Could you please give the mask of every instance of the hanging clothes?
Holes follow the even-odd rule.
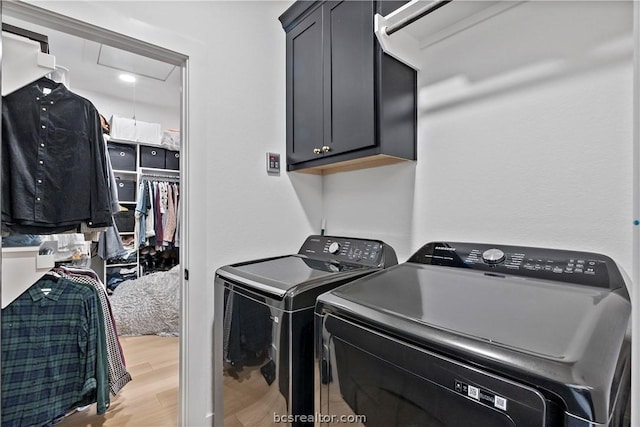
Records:
[[[165,243],[167,239],[167,232],[166,228],[167,224],[168,208],[168,183],[164,182],[159,183],[159,187],[161,203],[162,226],[163,234],[162,239],[156,244],[159,246],[168,246]]]
[[[111,210],[112,214],[118,212],[120,207],[120,203],[117,188],[117,182],[115,174],[112,166],[111,159],[108,152],[108,142],[110,138],[108,134],[103,134],[104,147],[105,157],[105,163],[107,171],[108,179],[108,184],[110,193],[111,203]],[[104,124],[103,118],[100,114],[101,123],[101,127],[104,133]]]
[[[176,229],[176,213],[174,201],[174,186],[168,183],[167,188],[167,213],[166,217],[164,241],[163,244],[167,246],[174,241],[174,237]]]
[[[125,251],[120,238],[116,222],[112,218],[112,226],[107,228],[104,232],[99,234],[98,241],[98,255],[104,260],[121,256]],[[113,215],[121,210],[118,197],[116,177],[112,167],[110,156],[108,155],[107,144],[110,136],[105,133],[103,137],[105,148],[105,162],[107,170],[108,180],[111,202],[111,211]],[[108,125],[102,115],[100,115],[101,125],[102,132],[109,131]]]
[[[147,217],[146,228],[146,236],[145,240],[141,243],[140,247],[148,245],[155,244],[156,227],[155,226],[156,206],[155,195],[154,182],[150,181],[147,184],[147,189],[148,205],[146,213]]]
[[[153,187],[153,182],[146,182],[147,190],[147,195],[146,195],[148,203],[147,206],[147,216],[146,233],[146,238],[150,239],[155,237],[155,199]]]
[[[54,82],[46,78],[42,78],[4,97],[2,105],[2,166],[1,170],[2,202],[2,226],[18,233],[33,234],[50,234],[74,229],[84,222],[91,227],[106,227],[112,224],[111,212],[112,202],[108,182],[105,150],[98,112],[90,101],[71,92],[63,84]]]
[[[148,193],[147,188],[148,186],[146,182],[142,182],[139,184],[138,199],[136,204],[135,213],[136,222],[135,225],[135,232],[138,237],[138,245],[143,245],[146,239],[146,227],[147,215]]]
[[[155,245],[161,244],[163,239],[162,209],[161,191],[160,188],[162,183],[158,182],[154,182],[155,199],[156,207],[155,213],[156,217],[155,224],[155,233],[156,241]]]
[[[112,310],[105,287],[100,280],[94,271],[89,269],[80,269],[65,267],[60,267],[53,270],[62,277],[76,283],[85,284],[94,288],[98,295],[104,323],[106,343],[109,388],[112,394],[116,395],[132,378],[127,370],[121,346],[118,338],[115,321]]]
[[[121,240],[117,225],[114,221],[113,226],[107,228],[105,232],[101,233],[98,242],[98,246],[97,255],[104,260],[121,257],[127,252],[124,247]]]
[[[109,405],[108,373],[103,316],[96,289],[64,278],[46,275],[2,310],[1,323],[2,342],[1,402],[2,412],[2,426],[36,426],[49,425],[71,409],[97,402],[97,414],[104,414]]]
[[[159,180],[148,180],[143,178],[138,196],[136,211],[139,248],[150,246],[160,250],[174,247],[178,231],[178,217],[179,187],[177,183]]]
[[[174,193],[176,216],[176,232],[174,238],[174,243],[175,247],[180,247],[180,237],[181,213],[179,201],[179,185],[175,183],[174,188]]]

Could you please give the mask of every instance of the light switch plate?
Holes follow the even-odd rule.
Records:
[[[267,163],[266,168],[267,168],[267,172],[271,174],[279,174],[280,172],[280,154],[278,153],[267,152],[266,155],[266,159]]]

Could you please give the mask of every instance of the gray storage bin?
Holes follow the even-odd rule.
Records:
[[[135,229],[135,221],[134,210],[129,210],[127,211],[123,211],[115,213],[113,217],[119,232],[133,232]]]
[[[119,170],[136,171],[136,150],[135,146],[126,144],[121,144],[109,142],[108,145],[108,150],[113,170]]]
[[[140,145],[140,153],[141,157],[140,161],[141,167],[156,168],[165,169],[165,149],[157,147],[150,146],[146,146]]]
[[[165,168],[168,169],[175,170],[179,170],[180,168],[180,153],[181,152],[177,151],[166,150],[165,157]]]
[[[120,179],[116,178],[116,186],[117,190],[118,198],[120,202],[136,202],[136,181],[130,180]]]

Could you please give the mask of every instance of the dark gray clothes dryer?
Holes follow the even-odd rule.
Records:
[[[322,426],[351,420],[370,426],[438,426],[457,427],[480,426],[572,426],[623,426],[629,424],[631,351],[630,346],[631,303],[623,273],[610,258],[599,254],[548,249],[466,243],[439,242],[426,244],[405,263],[358,280],[319,296],[316,308],[316,411],[322,415]]]
[[[261,259],[229,265],[218,269],[215,276],[214,367],[214,425],[264,426],[275,425],[310,425],[314,423],[313,314],[317,296],[332,289],[398,263],[394,249],[379,240],[314,235],[307,238],[297,254]]]

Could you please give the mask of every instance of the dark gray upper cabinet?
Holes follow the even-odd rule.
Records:
[[[395,162],[399,159],[416,160],[416,71],[385,54],[378,45],[373,32],[373,18],[376,11],[386,14],[404,2],[341,1],[309,2],[299,0],[279,17],[286,32],[287,169],[291,171],[297,170],[311,172],[350,169]]]
[[[323,70],[322,9],[316,9],[307,18],[288,33],[286,38],[287,48],[287,133],[290,137],[292,144],[287,144],[287,162],[299,163],[310,159],[314,149],[323,139]]]

